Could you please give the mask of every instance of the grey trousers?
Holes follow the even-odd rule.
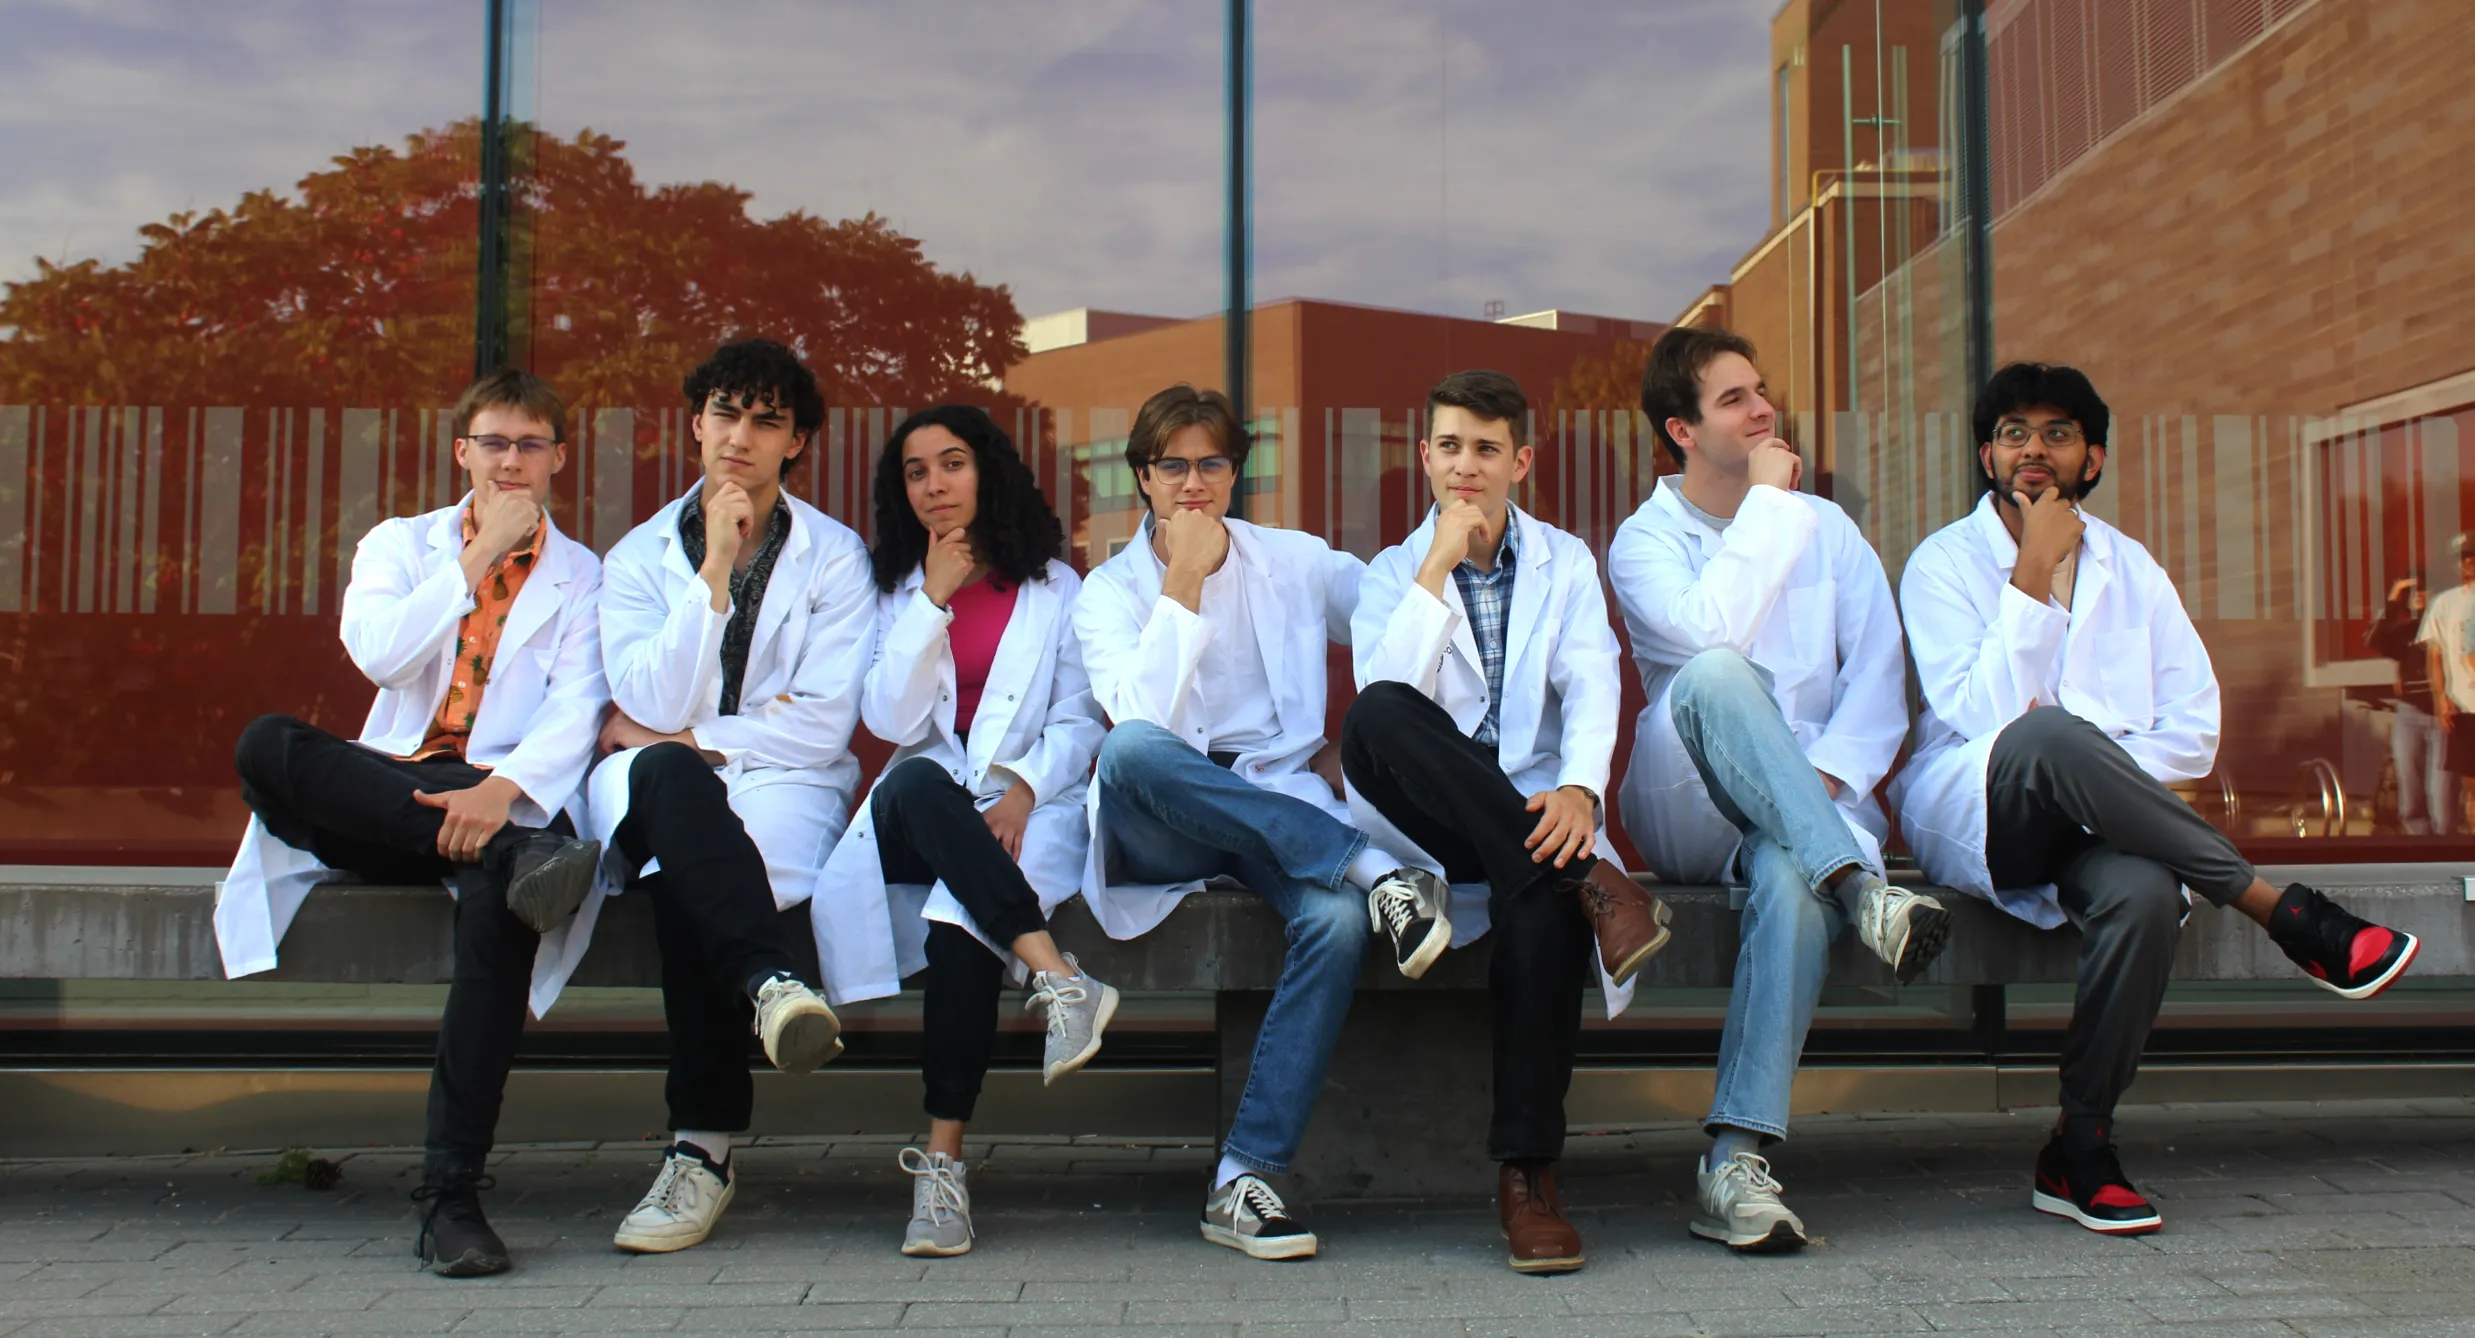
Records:
[[[2067,1116],[2108,1118],[2133,1079],[2166,990],[2185,909],[2182,886],[2221,907],[2237,898],[2257,876],[2226,836],[2139,767],[2127,752],[2092,724],[2059,707],[2042,707],[2007,725],[1996,739],[1988,766],[1988,868],[1994,886],[2010,888],[2055,883],[2063,912],[2083,934],[2074,1010],[2061,1053],[2062,1108]]]

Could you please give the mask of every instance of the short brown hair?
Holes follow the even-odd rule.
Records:
[[[1126,444],[1125,460],[1139,474],[1155,460],[1170,437],[1186,427],[1201,426],[1210,434],[1219,450],[1231,460],[1233,466],[1242,470],[1251,444],[1228,397],[1218,390],[1203,390],[1182,382],[1152,395],[1138,411]]]
[[[1508,422],[1515,447],[1530,446],[1531,428],[1528,400],[1515,379],[1507,374],[1486,368],[1451,373],[1435,386],[1427,396],[1427,432],[1431,437],[1436,409],[1443,406],[1459,407],[1486,421]]]
[[[452,432],[457,438],[468,436],[472,419],[483,409],[498,407],[513,408],[551,425],[554,441],[566,442],[567,412],[563,400],[548,382],[522,369],[502,368],[479,379],[462,393],[452,411]]]
[[[1663,332],[1653,346],[1644,369],[1640,404],[1656,437],[1680,467],[1686,463],[1685,451],[1669,434],[1665,425],[1671,417],[1692,424],[1700,423],[1700,376],[1710,363],[1723,354],[1733,353],[1755,362],[1754,346],[1744,337],[1721,329],[1678,325]]]

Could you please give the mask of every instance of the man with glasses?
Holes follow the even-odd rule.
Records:
[[[1200,1230],[1207,1239],[1267,1260],[1313,1256],[1318,1244],[1263,1177],[1287,1171],[1311,1114],[1355,986],[1368,931],[1367,891],[1427,886],[1433,875],[1405,867],[1348,824],[1334,752],[1325,742],[1327,641],[1346,643],[1363,564],[1311,535],[1260,527],[1226,517],[1249,444],[1228,397],[1180,384],[1150,398],[1135,417],[1125,452],[1149,508],[1135,541],[1090,574],[1074,607],[1074,623],[1096,698],[1111,720],[1087,802],[1094,832],[1082,891],[1105,931],[1123,940],[1149,931],[1205,880],[1232,873],[1273,906],[1287,925],[1287,958],[1257,1039],[1251,1070],[1206,1201]]]
[[[2371,998],[2397,979],[2419,950],[2416,938],[2357,918],[2302,883],[2276,889],[2165,783],[2205,777],[2215,765],[2220,727],[2218,687],[2208,655],[2167,575],[2140,544],[2081,508],[2106,466],[2110,411],[2084,375],[2071,367],[2015,363],[1995,373],[1973,409],[1978,465],[1991,489],[1970,515],[1929,536],[1906,563],[1901,599],[1924,702],[1913,758],[1895,786],[1904,832],[1928,876],[2044,929],[2071,922],[2083,933],[2075,1008],[2061,1051],[2061,1115],[2036,1167],[2032,1206],[2107,1235],[2155,1232],[2162,1218],[2124,1175],[2112,1140],[2113,1109],[2133,1078],[2168,984],[2189,891],[2255,921],[2307,976],[2347,999]]]
[[[272,969],[276,945],[310,887],[339,870],[382,885],[450,880],[456,893],[454,971],[437,1037],[420,1199],[434,1204],[422,1246],[440,1274],[466,1276],[505,1271],[508,1252],[481,1215],[476,1197],[528,996],[544,934],[558,931],[589,894],[600,845],[575,838],[577,800],[607,700],[597,613],[602,571],[592,553],[559,531],[546,508],[551,480],[566,463],[564,405],[544,381],[507,369],[469,387],[453,410],[455,456],[472,488],[452,507],[382,522],[360,541],[341,612],[346,652],[379,689],[358,740],[347,741],[291,716],[265,716],[246,728],[235,751],[243,797],[255,813],[238,859],[219,890],[215,921],[228,976]]]

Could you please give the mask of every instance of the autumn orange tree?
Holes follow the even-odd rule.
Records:
[[[480,124],[471,120],[407,137],[402,147],[359,147],[299,181],[294,195],[254,190],[227,209],[179,212],[141,229],[140,254],[124,264],[38,262],[35,276],[0,290],[0,403],[312,405],[447,403],[471,376],[475,327]],[[761,333],[795,345],[817,373],[830,403],[918,405],[945,398],[1000,399],[989,387],[1021,356],[1020,317],[1008,288],[938,269],[913,241],[874,215],[833,222],[797,211],[769,220],[748,215],[749,192],[716,182],[646,187],[624,156],[625,141],[584,130],[572,139],[528,133],[530,170],[516,182],[519,228],[530,231],[528,286],[533,365],[577,403],[660,405],[675,397],[683,373],[723,338]]]

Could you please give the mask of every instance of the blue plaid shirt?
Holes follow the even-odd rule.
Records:
[[[1517,522],[1508,509],[1506,527],[1493,569],[1483,573],[1466,558],[1452,571],[1480,654],[1489,696],[1488,712],[1473,736],[1476,741],[1489,747],[1497,747],[1509,612],[1517,566]]]

